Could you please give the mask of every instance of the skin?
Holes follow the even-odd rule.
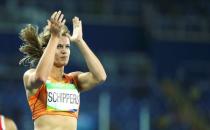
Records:
[[[51,36],[47,46],[45,49],[43,54],[36,68],[34,69],[30,69],[26,71],[23,77],[24,84],[26,92],[28,98],[36,93],[39,87],[46,82],[49,76],[57,81],[63,81],[64,67],[68,64],[70,53],[69,45],[70,47],[70,41],[76,45],[79,49],[83,56],[85,60],[89,70],[88,72],[81,72],[79,71],[73,72],[70,74],[78,77],[78,81],[80,85],[80,91],[85,91],[89,90],[93,88],[97,85],[105,81],[106,79],[106,74],[104,69],[102,65],[99,60],[91,50],[86,43],[83,38],[82,29],[82,23],[77,16],[72,19],[73,25],[73,35],[68,34],[67,36],[61,36],[61,28],[65,23],[64,15],[60,11],[52,13],[51,20],[48,20],[48,26],[51,32]],[[35,130],[77,130],[77,119],[73,117],[58,115],[45,115],[38,118],[34,121],[34,126]],[[69,74],[71,73],[66,73]]]
[[[17,130],[17,127],[14,121],[9,118],[5,117],[5,122],[6,130]]]

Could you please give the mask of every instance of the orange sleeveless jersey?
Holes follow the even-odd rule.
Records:
[[[29,105],[32,113],[32,119],[34,120],[38,118],[43,115],[61,115],[74,117],[78,119],[78,113],[79,109],[77,112],[70,112],[64,111],[66,112],[60,111],[48,111],[47,108],[47,93],[46,86],[44,83],[37,91],[35,95],[31,96],[28,100]],[[64,75],[64,82],[68,83],[72,83],[76,86],[78,87],[77,84],[77,79],[71,76]]]

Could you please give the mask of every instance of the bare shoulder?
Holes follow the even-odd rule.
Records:
[[[23,78],[24,79],[28,77],[29,77],[29,75],[33,73],[35,70],[36,69],[30,69],[28,70],[24,73]]]
[[[31,74],[35,72],[35,69],[30,69],[28,70],[24,73],[23,78],[24,85],[27,89],[29,85],[29,79],[30,75],[33,75]]]
[[[77,87],[80,92],[81,87],[79,81],[78,76],[84,72],[78,71],[74,71],[76,72],[71,72],[67,74],[69,76],[74,78],[72,79],[75,79],[77,86]]]
[[[68,74],[76,78],[78,85],[78,87],[81,92],[89,90],[96,86],[96,85],[100,83],[93,75],[91,72],[87,72],[75,71],[77,72],[72,72]]]
[[[66,75],[70,76],[77,77],[78,75],[84,73],[80,71],[74,71],[76,72],[71,72]]]
[[[17,127],[15,123],[12,119],[5,117],[5,125],[7,130],[17,130]]]

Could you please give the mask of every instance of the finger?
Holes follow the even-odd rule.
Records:
[[[75,19],[75,23],[77,27],[79,23],[79,18],[77,17],[73,18]]]
[[[47,20],[48,26],[49,28],[51,25],[51,24],[50,20]]]
[[[82,30],[82,21],[80,19],[79,24],[79,25]]]
[[[75,20],[78,21],[79,21],[79,19],[76,15],[75,17]]]
[[[74,23],[75,27],[78,27],[80,23],[79,22],[79,18],[77,17],[74,18]]]
[[[62,21],[64,16],[65,15],[61,14],[59,20],[60,23],[62,23]]]
[[[75,23],[75,16],[72,20],[73,24]]]
[[[80,23],[76,18],[75,22],[75,26],[78,27],[79,27]]]
[[[74,29],[76,26],[76,19],[74,18],[72,19],[73,27]]]
[[[54,19],[57,21],[59,19],[61,12],[62,11],[58,11],[58,12],[55,17]]]
[[[64,25],[66,21],[66,19],[64,19],[61,24]]]
[[[56,11],[51,15],[51,19],[54,19],[57,13],[57,11]]]

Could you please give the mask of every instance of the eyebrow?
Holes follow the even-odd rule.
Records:
[[[62,43],[58,43],[59,46],[59,44],[62,45],[70,45],[70,43],[66,44]]]
[[[68,44],[60,44],[60,43],[56,46],[65,47],[70,47],[72,45]]]

